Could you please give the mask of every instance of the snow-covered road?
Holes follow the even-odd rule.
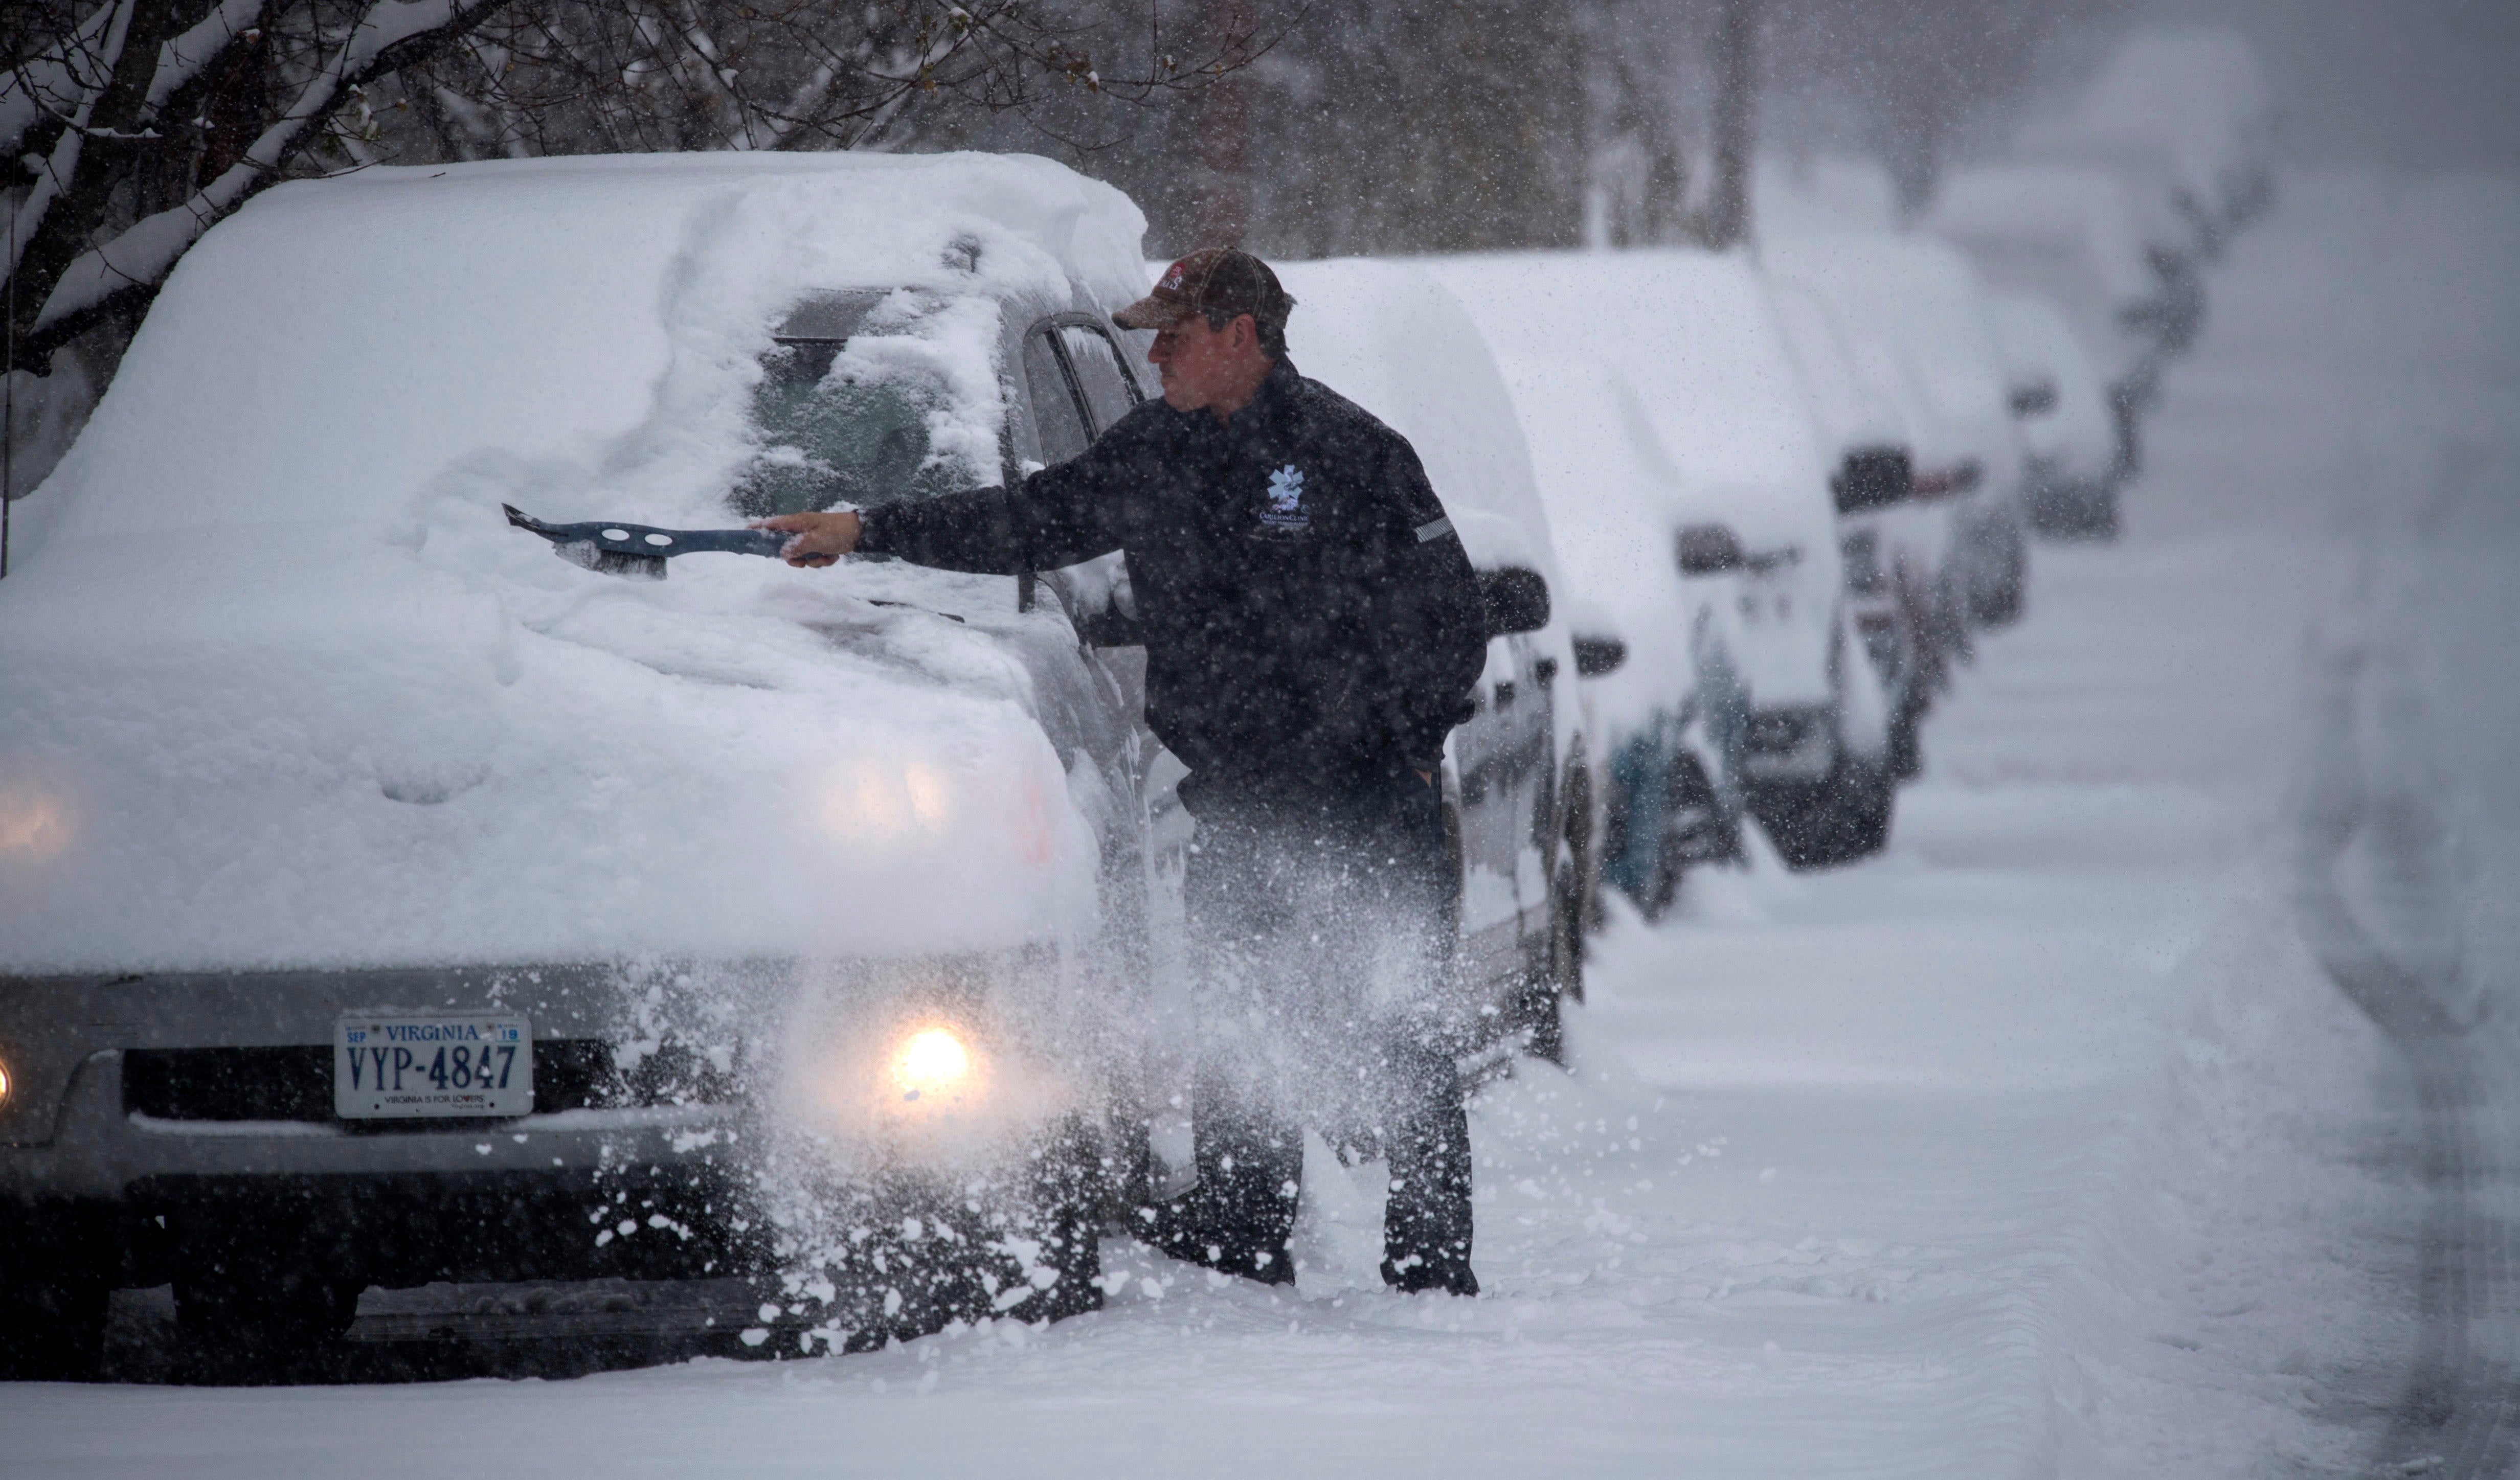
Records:
[[[2282,206],[2217,268],[2206,340],[2172,376],[2122,546],[2040,550],[2027,621],[1990,639],[1927,732],[1928,778],[1905,793],[1888,857],[1827,876],[1720,875],[1693,881],[1680,919],[1654,931],[1621,919],[1598,945],[1592,1003],[1569,1021],[1573,1075],[1530,1067],[1478,1101],[1480,1301],[1386,1295],[1372,1274],[1379,1219],[1363,1176],[1313,1161],[1299,1296],[1217,1279],[1114,1243],[1105,1258],[1136,1276],[1104,1312],[1049,1328],[968,1331],[872,1356],[772,1365],[708,1362],[568,1380],[294,1389],[0,1387],[0,1473],[118,1475],[1172,1474],[2238,1475],[2361,1472],[2421,1345],[2414,1285],[2424,1209],[2408,1073],[2386,1039],[2329,983],[2296,929],[2289,875],[2317,693],[2306,636],[2364,633],[2431,716],[2423,783],[2461,838],[2452,875],[2465,992],[2508,988],[2520,948],[2520,795],[2507,763],[2520,721],[2520,295],[2498,280],[2520,255],[2520,186],[2479,180],[2419,189],[2338,175],[2291,180]]]

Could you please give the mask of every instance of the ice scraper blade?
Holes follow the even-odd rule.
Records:
[[[763,529],[677,530],[612,521],[554,524],[529,516],[513,506],[502,505],[510,523],[550,540],[558,557],[599,572],[663,580],[668,557],[693,553],[719,552],[778,558],[789,535]]]

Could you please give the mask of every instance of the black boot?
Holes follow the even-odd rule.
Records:
[[[1391,1184],[1385,1218],[1385,1257],[1380,1270],[1386,1283],[1407,1293],[1438,1287],[1456,1295],[1476,1296],[1479,1286],[1470,1266],[1472,1238],[1472,1157],[1462,1086],[1450,1054],[1424,1045],[1402,1045],[1389,1053],[1394,1108],[1386,1141]]]
[[[1301,1131],[1262,1106],[1229,1102],[1212,1082],[1201,1085],[1194,1103],[1194,1157],[1200,1180],[1190,1192],[1158,1209],[1153,1241],[1167,1255],[1271,1284],[1291,1284],[1296,1277],[1287,1247],[1298,1204],[1303,1153]]]

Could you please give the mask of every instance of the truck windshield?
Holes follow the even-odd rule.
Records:
[[[937,296],[904,289],[827,295],[799,306],[778,328],[752,398],[752,419],[760,450],[732,492],[739,511],[756,516],[918,499],[996,481],[1002,400],[996,369],[999,307],[992,298]]]

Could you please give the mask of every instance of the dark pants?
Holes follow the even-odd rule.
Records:
[[[1176,1255],[1275,1282],[1294,1278],[1285,1247],[1297,1210],[1306,1125],[1344,1146],[1380,1149],[1390,1169],[1383,1278],[1400,1287],[1476,1292],[1470,1269],[1472,1173],[1465,1107],[1444,1012],[1455,923],[1439,791],[1409,772],[1397,779],[1326,796],[1199,787],[1190,796],[1198,824],[1184,878],[1192,969],[1197,979],[1200,1042],[1192,1107],[1198,1185],[1165,1212],[1160,1239]]]

